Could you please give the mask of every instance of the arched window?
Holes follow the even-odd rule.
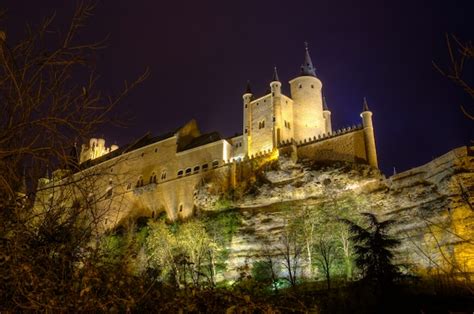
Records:
[[[193,173],[198,173],[200,169],[200,166],[195,166],[193,170]]]
[[[156,183],[156,173],[155,175],[154,171],[150,177],[149,181],[150,185],[152,183]]]
[[[191,168],[187,168],[185,171],[186,176],[187,175],[190,175],[191,173]]]
[[[202,169],[203,171],[207,171],[209,167],[207,163],[202,165]]]
[[[177,174],[178,177],[182,177],[183,175],[183,170],[179,170]]]
[[[220,161],[216,160],[212,162],[212,166],[213,168],[217,168],[219,166],[219,162]]]
[[[143,182],[143,178],[144,177],[140,176],[137,181],[136,187],[141,187],[145,184]]]
[[[165,180],[166,178],[166,170],[163,170],[161,174],[161,180]]]

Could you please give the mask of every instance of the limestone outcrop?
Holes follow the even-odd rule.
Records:
[[[262,254],[269,254],[278,258],[278,250],[285,227],[292,215],[309,208],[316,210],[321,204],[330,200],[337,202],[349,196],[357,200],[350,209],[355,213],[367,211],[376,213],[381,219],[390,218],[398,220],[393,230],[395,236],[402,240],[402,245],[398,250],[397,261],[418,273],[444,272],[471,276],[474,272],[474,157],[473,147],[460,147],[419,167],[386,178],[377,170],[365,165],[341,163],[323,166],[303,161],[297,163],[280,156],[277,169],[264,171],[263,183],[238,197],[231,197],[209,193],[210,187],[204,183],[195,194],[195,205],[202,211],[222,210],[223,207],[236,208],[241,212],[241,226],[233,238],[229,248],[230,252],[227,277],[231,278],[237,275],[236,269],[246,264],[251,264],[263,258]],[[302,258],[302,271],[308,273],[305,267],[306,260]]]

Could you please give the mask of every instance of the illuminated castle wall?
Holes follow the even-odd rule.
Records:
[[[242,164],[254,158],[276,158],[281,154],[291,155],[294,159],[326,160],[366,163],[377,168],[377,158],[371,113],[364,99],[361,125],[333,131],[330,112],[322,95],[322,82],[317,78],[307,47],[304,62],[299,76],[290,81],[291,97],[282,94],[280,81],[275,69],[269,92],[261,97],[254,97],[248,85],[243,97],[243,123],[241,135],[225,139],[217,133],[201,134],[194,119],[175,131],[156,137],[147,135],[131,144],[120,148],[114,145],[107,149],[104,139],[91,139],[89,146],[83,145],[77,157],[80,170],[68,177],[63,170],[56,171],[52,178],[41,179],[35,207],[44,208],[64,199],[82,202],[88,201],[95,204],[98,212],[107,212],[103,228],[110,228],[121,222],[127,216],[153,216],[165,211],[170,220],[191,216],[194,210],[194,193],[201,182],[212,176],[214,180],[218,179],[220,189],[224,190],[230,186],[236,187],[242,179]],[[72,185],[63,185],[64,180],[72,180],[80,184]],[[91,191],[85,196],[83,190]]]

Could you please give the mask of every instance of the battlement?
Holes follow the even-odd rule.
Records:
[[[288,140],[282,141],[278,144],[278,148],[286,147],[291,145],[295,145],[299,147],[312,144],[330,139],[337,137],[341,135],[353,132],[358,130],[362,130],[363,126],[360,124],[356,125],[350,126],[330,132],[324,133],[313,137],[298,141],[292,138]]]

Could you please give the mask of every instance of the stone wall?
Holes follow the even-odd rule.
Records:
[[[345,131],[340,130],[332,133],[331,137],[322,139],[312,138],[306,139],[301,143],[297,143],[297,155],[299,159],[308,159],[318,161],[343,161],[352,162],[367,163],[364,135],[363,130],[359,129],[355,129],[351,130]]]

